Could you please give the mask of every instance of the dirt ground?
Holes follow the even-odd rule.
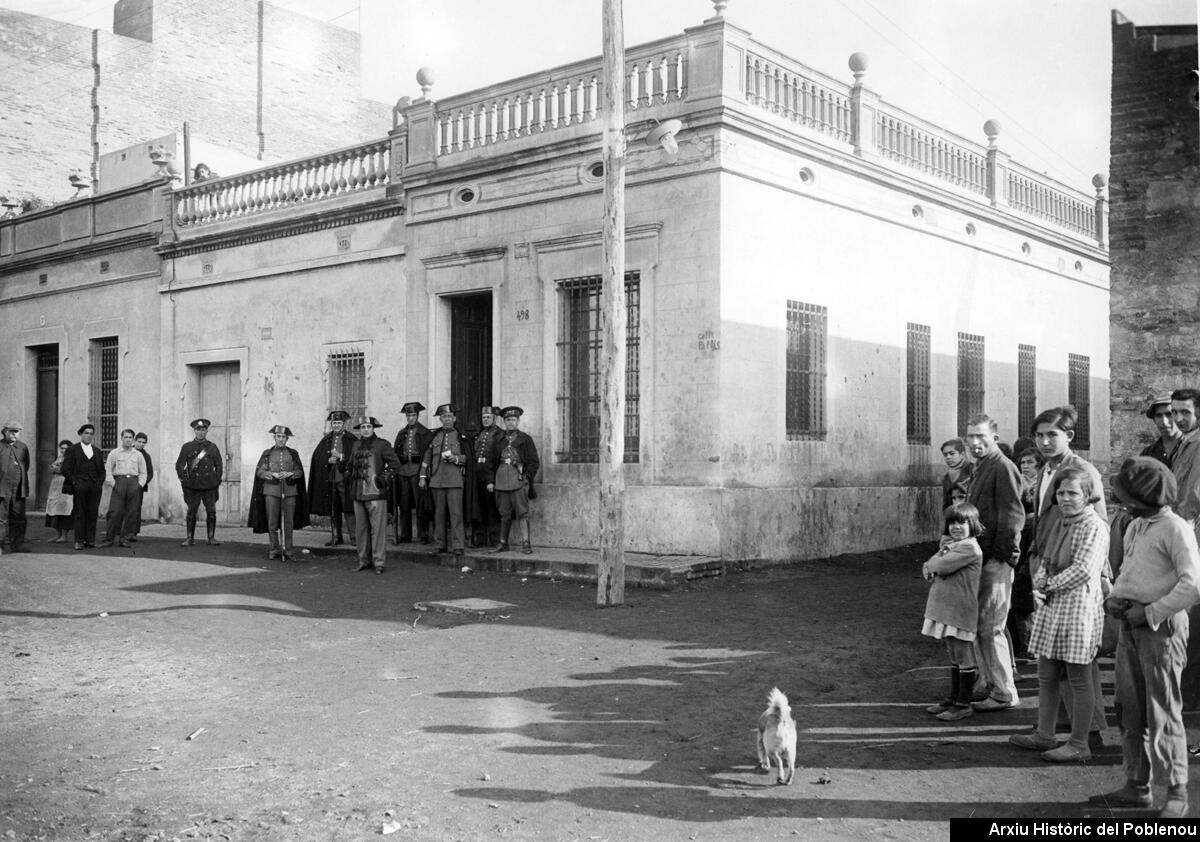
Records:
[[[35,542],[34,553],[0,557],[0,839],[73,840],[404,840],[572,840],[947,839],[950,816],[1041,817],[1085,815],[1085,798],[1122,780],[1115,730],[1105,735],[1109,747],[1084,766],[1056,767],[1006,745],[1007,736],[1033,724],[1036,683],[1022,681],[1023,708],[940,725],[921,708],[942,695],[947,677],[942,648],[918,634],[927,590],[918,570],[930,548],[914,547],[707,580],[671,591],[630,590],[626,607],[596,610],[594,584],[476,573],[428,564],[396,562],[385,576],[350,572],[351,557],[311,555],[298,564],[267,562],[261,545],[179,548],[175,540],[149,538],[129,550],[75,551]],[[773,684],[790,695],[800,731],[799,766],[789,787],[755,768],[752,728]],[[417,611],[417,601],[481,597],[513,603],[493,617]]]

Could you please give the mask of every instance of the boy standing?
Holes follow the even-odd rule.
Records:
[[[1167,785],[1166,797],[1158,818],[1181,818],[1187,815],[1188,752],[1182,714],[1181,675],[1185,664],[1189,627],[1188,608],[1200,600],[1200,556],[1195,535],[1189,524],[1171,510],[1178,491],[1175,477],[1163,463],[1147,456],[1127,460],[1112,481],[1113,492],[1128,508],[1133,519],[1124,536],[1124,562],[1105,607],[1108,614],[1122,621],[1117,653],[1116,694],[1121,711],[1125,785],[1113,792],[1090,797],[1089,802],[1102,806],[1148,808],[1153,802],[1151,780]]]

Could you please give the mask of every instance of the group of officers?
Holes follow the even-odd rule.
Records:
[[[463,554],[467,545],[466,524],[473,524],[470,546],[490,546],[495,553],[510,550],[510,538],[531,554],[529,500],[536,497],[533,483],[541,464],[532,437],[519,429],[522,407],[482,407],[480,431],[469,436],[458,428],[458,407],[450,403],[437,407],[438,429],[431,430],[419,421],[424,405],[410,401],[401,408],[407,421],[391,445],[377,435],[381,422],[368,414],[353,419],[341,409],[327,414],[329,429],[313,451],[307,476],[299,453],[287,445],[293,431],[281,424],[270,428],[275,444],[263,451],[256,466],[247,524],[257,533],[269,534],[271,559],[294,561],[292,531],[310,525],[310,515],[330,516],[330,538],[326,546],[343,544],[346,533],[357,550],[358,569],[384,573],[388,513],[395,515],[396,542],[434,543],[433,553]],[[183,446],[176,466],[187,506],[185,546],[193,544],[199,506],[205,505],[209,526],[208,542],[214,545],[215,507],[223,466],[218,448],[206,439],[210,421],[202,418],[191,422],[196,438]]]

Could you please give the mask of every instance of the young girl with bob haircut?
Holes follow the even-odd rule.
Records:
[[[1096,697],[1091,666],[1100,645],[1103,622],[1103,598],[1101,578],[1107,561],[1109,538],[1108,523],[1092,508],[1099,495],[1089,471],[1073,466],[1062,469],[1054,478],[1051,492],[1060,515],[1051,535],[1045,536],[1044,553],[1032,580],[1036,592],[1044,595],[1044,605],[1034,613],[1028,651],[1038,657],[1038,726],[1032,733],[1010,736],[1010,743],[1022,749],[1041,750],[1043,759],[1052,762],[1086,761],[1091,757],[1087,733],[1093,718]],[[1061,683],[1065,677],[1071,688],[1071,737],[1060,747],[1054,738]]]
[[[922,634],[945,642],[952,667],[950,693],[944,700],[925,709],[943,721],[956,721],[973,715],[971,699],[977,673],[973,645],[976,636],[978,617],[978,593],[982,562],[982,553],[977,540],[983,529],[977,507],[962,501],[947,507],[943,514],[943,534],[939,551],[923,565],[923,577],[932,585],[928,597]]]

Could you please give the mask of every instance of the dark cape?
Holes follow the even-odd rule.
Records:
[[[254,534],[265,534],[268,530],[268,520],[263,489],[265,481],[256,475],[254,482],[248,515],[247,526],[251,528]],[[310,524],[307,493],[304,482],[296,482],[297,490],[296,502],[293,520],[293,529],[303,529]],[[288,451],[295,463],[302,466],[298,452],[288,446]],[[269,453],[270,447],[263,454]]]
[[[325,516],[331,514],[332,500],[328,460],[331,450],[333,434],[329,433],[324,436],[314,451],[308,474],[308,497],[310,514]],[[347,432],[342,432],[343,475],[347,475],[349,471],[347,460],[354,443],[358,438]],[[348,493],[343,498],[342,512],[353,514],[353,495]]]

